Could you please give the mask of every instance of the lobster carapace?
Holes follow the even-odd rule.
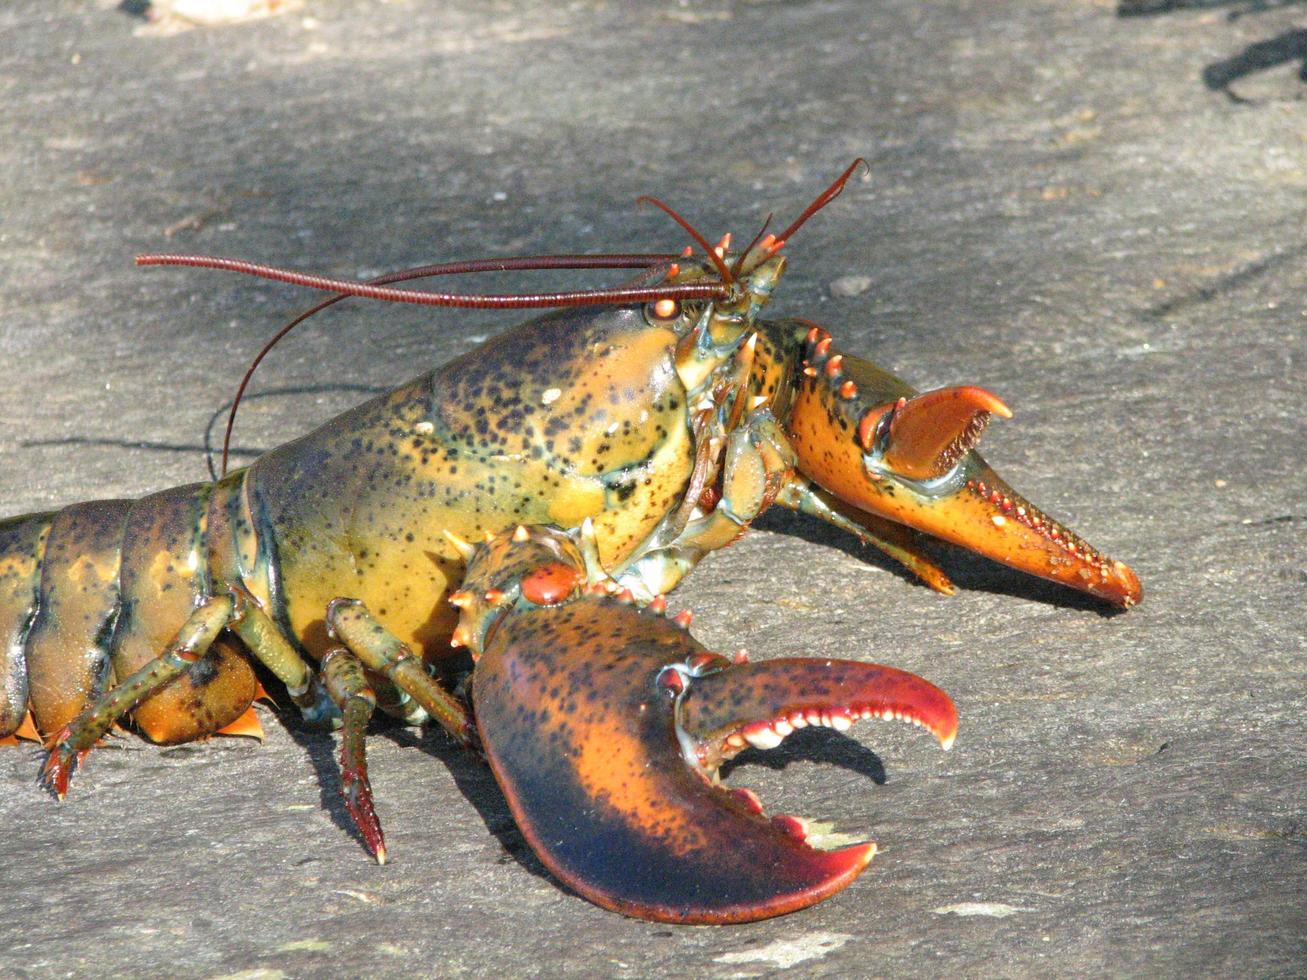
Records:
[[[33,729],[51,748],[42,776],[62,797],[76,763],[122,718],[156,742],[181,742],[241,726],[259,689],[252,661],[268,667],[310,721],[341,726],[344,799],[372,854],[387,857],[367,778],[364,735],[375,706],[408,722],[436,721],[464,744],[480,744],[525,836],[548,869],[585,898],[631,915],[677,922],[742,922],[800,908],[846,886],[871,859],[873,844],[818,850],[798,817],[767,817],[754,794],[718,785],[717,766],[747,746],[773,747],[796,728],[878,718],[909,720],[951,745],[957,716],[948,695],[913,674],[858,661],[790,658],[753,663],[708,652],[687,633],[688,615],[668,617],[665,596],[705,554],[731,543],[772,503],[820,517],[884,549],[940,592],[953,588],[913,535],[918,530],[1125,607],[1141,598],[1138,579],[1014,493],[973,449],[989,416],[1011,414],[996,396],[972,386],[918,393],[875,365],[836,350],[827,331],[807,321],[760,318],[784,269],[783,240],[842,187],[852,167],[780,237],[760,238],[738,254],[702,243],[704,258],[649,259],[641,287],[602,293],[602,304],[544,314],[221,478],[132,501],[100,501],[0,522],[0,736]],[[466,701],[444,682],[452,655],[465,646],[475,664]]]

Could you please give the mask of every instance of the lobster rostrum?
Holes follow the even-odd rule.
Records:
[[[751,791],[721,787],[717,768],[746,747],[773,748],[795,729],[818,724],[843,730],[860,718],[904,719],[951,746],[957,715],[948,695],[914,674],[859,661],[789,658],[754,662],[705,650],[688,632],[689,613],[668,616],[665,596],[708,553],[732,542],[772,503],[819,517],[887,551],[939,592],[953,587],[914,537],[917,530],[1125,607],[1141,598],[1137,577],[1016,495],[973,449],[989,417],[1011,415],[998,397],[973,386],[919,393],[873,364],[835,350],[829,333],[809,321],[760,318],[785,268],[784,241],[843,188],[856,162],[784,231],[732,253],[728,236],[715,248],[661,201],[699,245],[703,255],[558,256],[434,265],[361,284],[200,257],[147,257],[141,261],[238,269],[324,289],[345,294],[450,306],[559,307],[219,478],[135,500],[100,500],[0,522],[0,736],[35,735],[50,748],[41,777],[62,799],[77,763],[122,719],[160,744],[251,730],[256,660],[279,679],[309,722],[341,728],[342,794],[367,848],[382,863],[387,855],[368,780],[364,735],[376,707],[408,723],[435,721],[461,743],[482,749],[525,837],[547,868],[582,897],[632,916],[678,922],[744,922],[802,908],[844,887],[870,862],[872,843],[825,850],[813,846],[802,818],[768,814]],[[491,268],[636,268],[636,282],[613,289],[527,296],[464,296],[390,287],[399,280]],[[466,701],[454,681],[461,647],[474,663]]]

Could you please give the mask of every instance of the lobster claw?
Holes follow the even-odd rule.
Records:
[[[1000,399],[985,389],[973,386],[936,389],[910,398],[902,397],[884,412],[868,411],[859,424],[859,440],[865,450],[874,451],[879,428],[883,428],[883,462],[892,472],[919,482],[938,478],[946,474],[956,463],[959,457],[977,443],[992,414],[1011,419],[1012,413]]]
[[[846,506],[838,508],[845,519],[872,529],[883,519],[941,538],[1017,569],[1096,596],[1126,608],[1143,598],[1139,579],[1127,565],[1103,555],[1070,530],[1028,502],[995,473],[974,448],[991,416],[1012,417],[1004,402],[981,387],[959,386],[918,393],[893,375],[862,359],[833,352],[827,332],[805,321],[789,321],[807,331],[802,372],[785,425],[803,475]]]
[[[841,661],[791,659],[740,665],[706,651],[676,621],[618,598],[580,590],[550,606],[520,601],[485,625],[471,610],[468,635],[485,638],[473,677],[473,701],[483,748],[520,828],[539,859],[564,884],[600,906],[640,918],[681,923],[726,923],[761,919],[805,907],[844,888],[867,866],[876,848],[869,842],[827,851],[806,844],[804,822],[794,817],[767,818],[753,793],[716,786],[716,766],[750,744],[770,748],[796,727],[820,723],[843,729],[860,717],[898,717],[928,727],[947,748],[956,730],[956,712],[946,694],[920,678],[891,668]]]

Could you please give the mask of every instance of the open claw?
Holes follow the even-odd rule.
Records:
[[[1099,552],[1078,535],[1031,504],[1009,487],[974,449],[991,417],[1011,417],[1007,406],[992,393],[974,386],[960,386],[919,393],[896,377],[865,360],[835,352],[829,334],[813,323],[795,320],[766,325],[766,329],[801,339],[803,371],[796,375],[798,386],[785,420],[786,431],[797,455],[799,473],[843,504],[833,524],[866,524],[869,535],[880,544],[876,521],[888,520],[958,545],[1022,571],[1054,581],[1127,609],[1142,599],[1140,580],[1128,566]],[[815,506],[799,507],[796,500],[781,502],[817,513]],[[897,544],[884,549],[894,555]]]
[[[774,748],[798,727],[823,726],[845,731],[860,719],[900,720],[930,731],[946,751],[952,746],[958,728],[955,705],[944,691],[914,674],[886,666],[849,661],[812,658],[781,658],[738,665],[702,676],[689,687],[684,698],[681,727],[695,742],[695,752],[704,766],[714,767],[748,746],[763,749]]]
[[[520,609],[496,622],[472,678],[476,718],[490,763],[524,836],[543,863],[564,883],[598,905],[641,918],[684,923],[728,923],[768,918],[813,904],[845,887],[866,867],[876,850],[870,842],[826,851],[809,846],[805,821],[788,816],[767,817],[755,794],[715,786],[714,770],[733,736],[743,745],[767,740],[757,722],[772,726],[778,713],[844,724],[854,712],[896,713],[927,726],[947,744],[956,728],[956,715],[945,694],[918,678],[888,668],[821,660],[788,660],[742,665],[706,652],[685,630],[663,617],[613,598],[587,594],[565,605]],[[718,752],[699,751],[715,739]]]

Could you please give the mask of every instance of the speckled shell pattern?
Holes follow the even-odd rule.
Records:
[[[611,597],[519,612],[492,637],[474,673],[473,693],[483,745],[520,828],[549,870],[597,904],[638,917],[677,922],[730,922],[757,919],[807,905],[846,886],[866,864],[843,851],[815,851],[730,794],[710,787],[702,774],[684,763],[676,734],[673,694],[659,682],[661,668],[707,652],[685,630],[664,617]],[[747,679],[747,667],[733,701],[718,712],[756,708],[768,698]],[[782,679],[771,679],[783,703],[792,703],[799,690]],[[732,689],[731,668],[725,666],[725,688]]]
[[[5,700],[0,706],[0,735],[15,730],[29,705],[38,731],[45,736],[60,729],[107,689],[114,677],[124,677],[156,657],[186,621],[197,597],[209,592],[208,512],[213,486],[201,484],[175,488],[134,501],[106,500],[73,505],[53,514],[31,515],[0,522],[0,665]],[[136,710],[136,725],[153,740],[166,743],[185,741],[220,729],[244,712],[259,690],[252,669],[231,641],[222,641],[204,662]]]
[[[335,597],[361,598],[395,636],[431,661],[446,656],[457,613],[443,597],[463,579],[464,558],[443,532],[474,542],[519,523],[575,528],[590,517],[603,564],[617,567],[681,501],[695,459],[684,390],[675,369],[676,333],[647,323],[640,307],[556,312],[523,324],[449,363],[331,421],[218,482],[177,488],[134,501],[98,501],[0,523],[0,737],[16,729],[28,705],[43,736],[58,730],[111,684],[159,654],[185,621],[197,598],[239,583],[261,602],[285,632],[316,658],[326,651],[325,609]],[[154,741],[179,742],[211,733],[241,715],[257,692],[254,674],[226,633],[214,654],[135,710],[136,725]]]

